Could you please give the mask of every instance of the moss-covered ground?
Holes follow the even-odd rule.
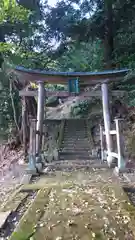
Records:
[[[36,183],[23,186],[23,190],[34,189],[38,189],[36,197],[24,214],[10,238],[10,240],[68,240],[85,240],[96,239],[103,240],[122,240],[135,239],[135,220],[135,209],[129,201],[121,186],[119,179],[115,177],[110,169],[92,169],[91,171],[87,172],[83,170],[82,171],[64,172],[56,172],[52,175],[43,175]]]

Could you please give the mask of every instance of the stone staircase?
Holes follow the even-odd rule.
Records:
[[[59,153],[59,160],[90,160],[90,145],[88,136],[87,123],[85,119],[73,119],[69,120],[66,120],[65,123],[63,135],[63,139]]]

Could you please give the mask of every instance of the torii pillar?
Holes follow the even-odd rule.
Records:
[[[44,111],[45,93],[44,82],[40,81],[38,81],[38,98],[37,115],[37,120],[36,133],[37,131],[36,138],[36,152],[37,156],[39,156],[41,152],[42,142],[43,127],[44,115]]]
[[[107,152],[107,156],[108,154],[107,159],[108,165],[111,166],[113,161],[113,157],[111,156],[112,148],[112,139],[110,133],[111,128],[110,123],[110,119],[109,102],[108,89],[108,85],[107,83],[103,83],[101,86],[102,93],[102,97],[103,113],[104,120],[105,134],[106,138]]]
[[[42,171],[43,164],[42,161],[41,151],[42,145],[43,125],[44,117],[44,109],[45,95],[45,91],[44,84],[42,81],[38,81],[38,95],[37,114],[37,118],[33,123],[33,121],[31,122],[30,141],[30,146],[29,163],[29,167],[28,172],[29,170],[32,174],[36,174],[38,172]]]

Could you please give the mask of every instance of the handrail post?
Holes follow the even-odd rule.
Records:
[[[28,172],[33,173],[31,174],[35,174],[37,172],[36,165],[36,119],[31,119],[30,124],[30,136],[29,151],[29,161]]]
[[[115,119],[116,129],[116,135],[117,143],[118,157],[118,169],[121,170],[124,168],[125,168],[125,166],[123,154],[122,149],[121,137],[120,133],[121,135],[120,130],[120,120],[123,120],[121,119]]]

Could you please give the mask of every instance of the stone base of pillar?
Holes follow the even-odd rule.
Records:
[[[41,154],[40,156],[36,157],[36,168],[39,174],[40,173],[41,173],[43,169],[43,164],[44,166],[43,161]]]
[[[121,174],[128,172],[128,169],[125,168],[121,169],[117,168],[119,167],[115,167],[114,169],[114,173],[117,177],[118,176]]]
[[[115,163],[114,157],[110,156],[107,156],[107,161],[109,168],[114,168],[116,165],[116,161]]]
[[[30,155],[29,154],[29,158],[28,169],[27,167],[26,171],[28,174],[37,175],[38,174],[36,166],[36,160],[34,156]]]
[[[119,160],[118,158],[118,168],[121,170],[125,169],[125,165],[126,165],[123,157],[121,156]]]
[[[126,165],[124,159],[123,160],[122,156],[120,160],[118,160],[118,166],[115,167],[114,172],[116,175],[120,175],[118,174],[126,172],[129,170],[126,168]]]

